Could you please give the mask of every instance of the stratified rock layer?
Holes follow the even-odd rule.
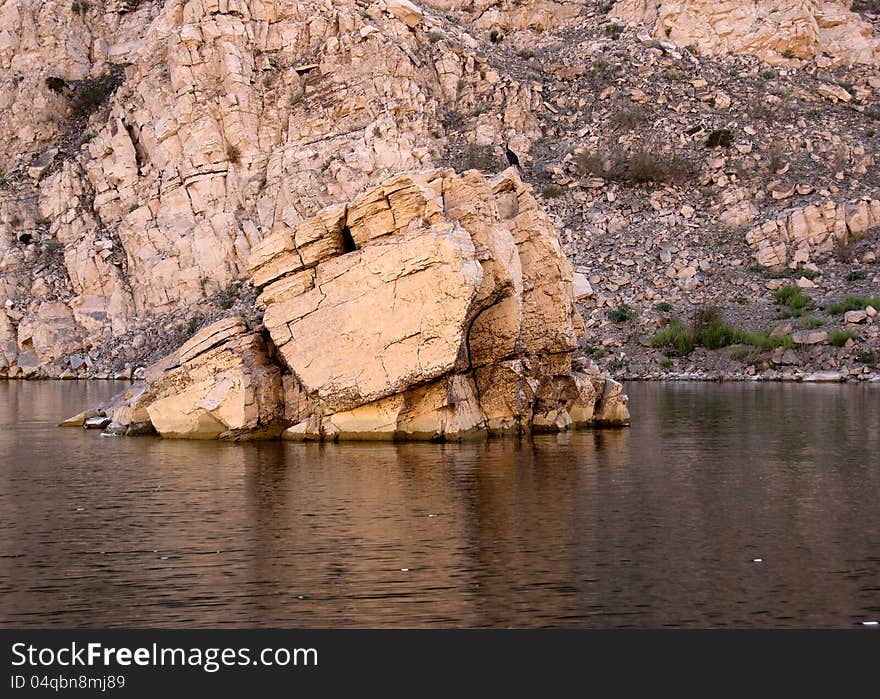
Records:
[[[745,237],[754,252],[756,261],[761,265],[772,266],[785,264],[789,262],[802,263],[829,255],[839,246],[844,246],[873,229],[880,227],[880,200],[866,198],[852,202],[836,203],[832,201],[786,210],[776,217],[750,230]]]
[[[850,3],[843,0],[762,0],[756,3],[736,0],[619,0],[609,13],[622,19],[646,23],[657,38],[670,40],[681,46],[694,45],[706,53],[729,53],[756,55],[770,62],[798,59],[809,59],[825,53],[834,61],[842,63],[877,63],[880,59],[880,41],[872,35],[872,26],[850,10]]]
[[[148,425],[167,437],[224,438],[283,435],[290,439],[456,439],[475,434],[532,431],[561,431],[580,424],[628,422],[627,399],[617,384],[584,359],[571,364],[582,325],[573,303],[572,273],[550,221],[513,168],[489,180],[481,173],[437,169],[397,175],[342,206],[329,207],[298,226],[277,231],[254,249],[249,269],[252,282],[263,290],[256,303],[265,309],[262,333],[248,330],[242,320],[227,319],[203,329],[176,352],[147,371],[147,380],[109,406],[114,432],[143,431]]]
[[[0,328],[0,376],[57,376],[72,367],[67,358],[110,343],[155,316],[185,310],[235,285],[243,277],[252,247],[282,228],[294,227],[334,202],[345,201],[399,171],[433,167],[447,143],[447,123],[461,123],[478,143],[497,147],[502,132],[522,151],[541,133],[535,113],[542,94],[503,75],[474,53],[475,40],[407,0],[358,3],[353,0],[173,0],[114,5],[37,0],[11,0],[0,7],[0,104],[9,118],[0,123],[0,269],[0,309],[8,310]],[[23,335],[13,344],[6,337],[24,316],[27,332],[50,335],[59,324],[39,306],[45,302],[68,306],[71,341],[48,352],[31,351]]]

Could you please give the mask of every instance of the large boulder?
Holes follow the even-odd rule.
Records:
[[[136,385],[113,401],[103,410],[112,420],[110,431],[137,434],[155,431],[168,438],[211,439],[243,439],[278,435],[283,427],[281,423],[284,411],[280,369],[270,357],[261,333],[249,331],[241,318],[232,318],[219,321],[201,330],[176,351],[149,369],[146,383]]]
[[[572,273],[551,223],[513,168],[490,179],[477,171],[432,170],[400,174],[366,191],[347,204],[330,207],[295,227],[278,230],[255,247],[249,266],[251,281],[261,292],[255,303],[264,311],[262,328],[249,330],[241,319],[228,318],[204,329],[148,371],[145,380],[105,409],[117,432],[140,432],[152,427],[163,436],[197,438],[275,436],[285,426],[284,438],[295,440],[358,439],[415,439],[448,440],[492,433],[564,430],[593,423],[624,424],[629,420],[626,395],[591,363],[580,359],[576,371],[571,361],[583,326],[573,302]]]

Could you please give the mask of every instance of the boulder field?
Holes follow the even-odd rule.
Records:
[[[105,429],[115,434],[159,433],[162,437],[235,440],[279,437],[294,440],[381,439],[445,441],[490,434],[562,431],[591,424],[627,424],[630,416],[622,387],[585,358],[572,359],[584,327],[575,307],[573,273],[549,218],[513,167],[491,178],[473,169],[460,175],[447,168],[398,174],[365,191],[346,204],[330,206],[296,226],[278,228],[252,250],[248,268],[250,283],[260,291],[255,302],[263,323],[250,328],[244,319],[231,316],[205,327],[169,355],[147,369],[144,380],[95,411],[65,422],[76,426],[95,414],[110,420]]]

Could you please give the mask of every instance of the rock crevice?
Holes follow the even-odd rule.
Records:
[[[552,225],[514,168],[490,178],[475,170],[459,174],[446,168],[400,174],[361,194],[347,205],[329,207],[297,226],[267,237],[255,250],[248,269],[253,283],[262,290],[257,302],[264,311],[262,328],[250,330],[242,319],[227,318],[205,328],[146,373],[146,380],[104,408],[113,432],[142,432],[149,426],[165,437],[238,439],[280,435],[293,440],[362,439],[412,439],[449,440],[490,433],[556,431],[594,423],[627,424],[627,400],[619,385],[583,358],[573,367],[573,353],[583,328],[572,297],[572,273]],[[345,227],[359,246],[350,252],[340,243]]]

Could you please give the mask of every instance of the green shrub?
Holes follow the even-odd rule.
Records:
[[[664,349],[666,353],[683,356],[689,354],[697,345],[711,350],[715,350],[734,345],[749,345],[764,351],[778,347],[793,348],[793,338],[788,334],[776,337],[771,336],[770,331],[758,332],[733,328],[724,323],[720,310],[714,307],[704,307],[696,312],[690,326],[686,326],[680,319],[674,319],[657,333],[651,341],[652,347]]]
[[[621,25],[614,23],[610,23],[604,27],[605,34],[615,41],[619,39],[624,29]]]
[[[825,307],[827,312],[834,315],[839,315],[849,311],[862,309],[869,305],[880,311],[880,296],[870,297],[848,296],[842,301],[829,304]]]
[[[846,275],[846,280],[851,282],[854,281],[863,280],[867,278],[867,274],[865,271],[857,270],[852,270]]]
[[[606,314],[608,318],[615,322],[624,322],[629,320],[634,317],[635,311],[626,304],[621,304],[615,308],[606,310]]]
[[[733,344],[738,335],[732,328],[722,325],[710,325],[703,328],[697,335],[697,343],[705,348],[714,350],[723,348]]]
[[[852,331],[846,330],[836,330],[829,334],[829,338],[828,339],[830,344],[836,347],[843,347],[849,339],[855,339],[856,335]]]
[[[779,347],[788,348],[792,348],[794,345],[792,336],[788,334],[774,337],[770,335],[770,331],[761,332],[745,331],[735,331],[735,340],[740,343],[747,344],[762,350],[767,350]]]
[[[811,299],[803,293],[801,289],[795,285],[786,285],[781,287],[774,292],[774,297],[777,303],[781,305],[785,305],[794,310],[804,309],[811,306]]]
[[[820,319],[813,316],[806,316],[800,321],[799,326],[803,329],[814,329],[823,326],[824,322]]]
[[[672,310],[672,305],[668,302],[663,301],[655,305],[658,311],[664,312],[668,312]]]
[[[651,341],[652,347],[663,349],[667,355],[687,356],[694,349],[696,345],[695,341],[686,325],[680,319],[672,319],[670,323],[655,334]]]
[[[878,356],[876,352],[869,350],[862,350],[856,353],[855,357],[858,362],[869,365],[873,365],[877,364],[878,360]]]

